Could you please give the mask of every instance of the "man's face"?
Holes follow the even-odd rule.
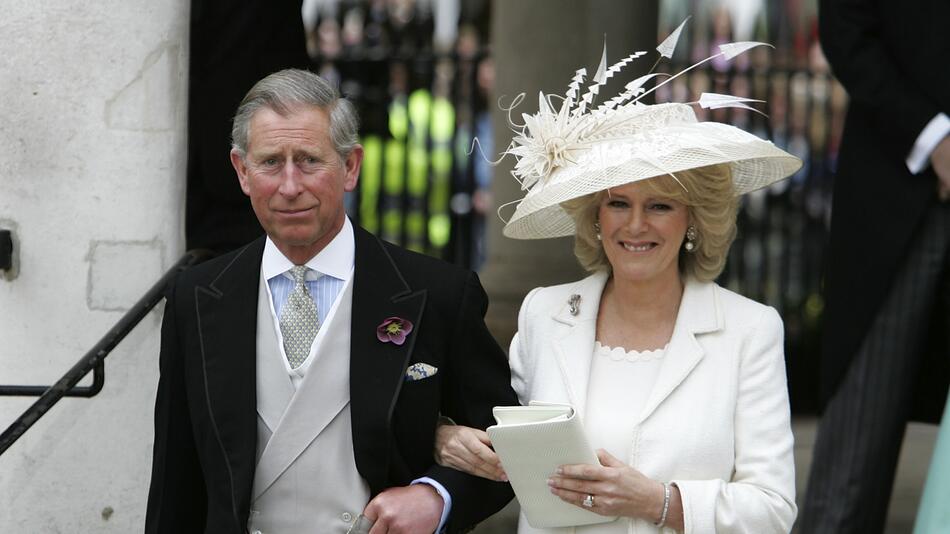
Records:
[[[244,193],[249,196],[256,215],[265,231],[281,252],[296,264],[303,264],[325,247],[341,229],[344,219],[343,194],[356,188],[362,156],[362,147],[356,146],[344,161],[335,150],[330,136],[328,112],[317,107],[297,106],[285,117],[267,108],[260,109],[251,117],[245,158],[233,149],[231,159]]]

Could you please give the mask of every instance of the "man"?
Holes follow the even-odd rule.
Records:
[[[153,467],[146,523],[146,533],[347,532],[361,514],[373,524],[370,534],[455,532],[469,527],[501,508],[512,496],[509,487],[435,465],[433,458],[434,431],[441,415],[481,428],[490,424],[493,405],[516,403],[505,357],[482,322],[487,300],[475,274],[385,243],[350,223],[343,209],[343,195],[356,187],[362,156],[354,110],[322,78],[305,71],[284,70],[257,82],[241,103],[234,120],[231,159],[243,189],[267,235],[242,248],[183,273],[169,291],[163,325]]]
[[[950,246],[950,117],[950,69],[946,68],[950,45],[946,24],[950,17],[950,4],[945,0],[910,0],[901,3],[866,0],[822,0],[819,17],[822,46],[835,73],[849,93],[850,101],[840,152],[835,185],[827,289],[828,310],[821,372],[826,406],[819,428],[800,527],[802,533],[882,533],[906,420],[932,406],[937,417],[946,397],[947,348],[937,352],[938,359],[927,362],[929,330],[945,334],[950,291],[947,268]],[[915,386],[922,374],[926,384]]]

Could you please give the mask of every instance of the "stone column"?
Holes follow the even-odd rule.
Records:
[[[49,385],[66,372],[183,253],[183,226],[189,1],[107,0],[100,2],[62,0],[55,2],[6,2],[0,20],[0,203],[0,228],[14,231],[18,270],[0,278],[0,381],[5,385]],[[0,531],[30,533],[68,532],[127,533],[142,530],[149,476],[154,398],[158,375],[160,306],[123,341],[105,362],[105,388],[96,398],[64,398],[0,458]],[[0,430],[7,428],[36,398],[0,397]]]
[[[520,123],[521,113],[537,113],[537,92],[563,94],[576,69],[586,67],[590,76],[596,72],[606,37],[608,65],[637,50],[653,51],[657,44],[658,6],[656,0],[592,0],[581,2],[574,0],[501,0],[493,3],[492,44],[496,68],[495,101],[500,97],[507,106],[515,95],[525,92],[525,100],[511,117]],[[524,241],[502,237],[503,222],[491,216],[488,238],[488,260],[481,276],[492,301],[487,322],[500,343],[507,344],[517,328],[517,315],[523,296],[534,287],[562,283],[580,278],[585,275],[573,257],[573,238]],[[520,198],[524,195],[510,173],[514,159],[510,157],[496,167],[492,191],[496,206]],[[625,69],[600,95],[612,96],[626,83],[652,67],[654,55],[650,55]],[[513,134],[507,126],[507,116],[495,106],[494,131],[496,148],[506,147]],[[513,206],[501,211],[507,219],[514,210]]]

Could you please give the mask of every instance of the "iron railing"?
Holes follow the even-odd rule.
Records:
[[[185,269],[208,258],[212,254],[203,250],[188,252],[172,266],[81,359],[54,384],[47,386],[0,385],[0,396],[39,396],[39,398],[0,435],[0,456],[60,400],[68,396],[92,398],[101,391],[105,383],[104,360],[111,352],[147,315],[164,297],[166,287],[172,279]],[[78,382],[90,372],[93,372],[93,383],[88,386],[77,386]]]

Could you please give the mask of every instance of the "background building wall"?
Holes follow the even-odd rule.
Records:
[[[500,97],[507,106],[518,93],[525,93],[524,102],[511,116],[517,118],[523,113],[537,113],[537,93],[563,94],[576,70],[585,66],[590,76],[596,71],[606,42],[608,65],[638,50],[653,51],[657,45],[657,26],[658,6],[656,1],[629,2],[624,0],[590,0],[582,4],[567,0],[524,0],[516,2],[495,1],[493,5],[492,47],[496,66],[494,104]],[[489,327],[502,346],[507,347],[516,330],[518,310],[525,295],[534,287],[558,284],[580,279],[584,274],[573,254],[573,237],[539,240],[514,240],[502,236],[503,222],[492,213],[488,218],[488,259],[480,275],[491,301],[487,319]],[[507,157],[495,169],[492,193],[496,206],[522,198],[524,193],[510,174],[515,158]],[[653,59],[620,72],[608,83],[602,94],[613,95],[629,81],[647,72]],[[499,152],[510,142],[513,134],[507,123],[507,113],[494,105],[493,122],[495,145]],[[506,220],[514,211],[513,204],[500,212]]]
[[[94,344],[183,252],[183,214],[189,2],[129,0],[35,2],[6,0],[0,18],[0,174],[0,229],[13,229],[18,267],[15,276],[0,277],[0,383],[7,385],[51,384]],[[127,533],[141,530],[148,484],[161,305],[107,358],[105,389],[94,399],[65,398],[0,458],[0,531],[32,533],[75,532]],[[0,397],[0,429],[6,428],[35,398]]]

